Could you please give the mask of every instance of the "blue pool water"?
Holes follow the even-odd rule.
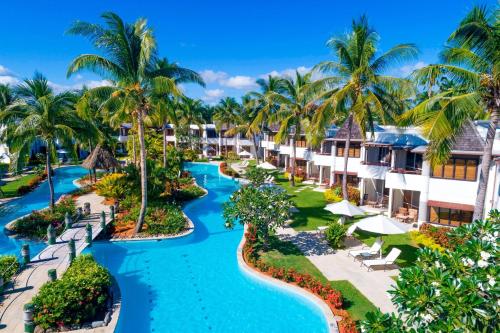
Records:
[[[195,224],[195,232],[188,236],[172,240],[129,242],[96,242],[91,250],[98,261],[108,267],[119,283],[122,294],[122,308],[116,333],[157,332],[224,332],[253,333],[257,332],[286,333],[300,332],[304,333],[327,332],[327,322],[317,306],[304,298],[257,280],[243,272],[237,264],[236,250],[242,236],[242,229],[239,225],[235,230],[226,230],[221,215],[221,205],[237,187],[236,183],[229,179],[219,176],[217,166],[204,164],[188,164],[188,168],[196,178],[198,183],[208,190],[208,195],[185,206],[185,212]]]
[[[34,210],[42,209],[48,206],[49,200],[49,187],[47,182],[45,181],[33,191],[18,199],[13,200],[1,206],[0,207],[0,225],[2,229],[6,224],[15,219],[30,213]],[[64,194],[70,192],[76,188],[73,181],[88,173],[84,168],[76,166],[70,166],[56,169],[55,174],[53,178],[55,198],[56,200]],[[45,243],[15,239],[16,238],[7,237],[4,232],[0,232],[0,254],[14,254],[19,255],[22,243],[30,243],[31,255],[34,256],[46,246]]]

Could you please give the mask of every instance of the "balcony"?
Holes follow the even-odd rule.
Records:
[[[419,174],[413,173],[394,172],[392,169],[391,172],[387,172],[385,176],[385,188],[392,188],[404,190],[419,191],[424,190],[424,186],[427,184],[423,176]]]
[[[314,153],[312,159],[315,165],[322,166],[329,166],[333,165],[334,157],[330,154],[328,154]]]
[[[383,162],[372,162],[362,161],[359,166],[358,176],[361,178],[368,178],[384,180],[386,177],[386,173],[390,170],[389,163]]]

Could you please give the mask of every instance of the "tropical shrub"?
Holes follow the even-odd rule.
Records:
[[[238,154],[234,151],[230,150],[232,151],[228,151],[226,159],[229,162],[233,162],[239,159],[239,158]]]
[[[13,224],[12,229],[15,233],[22,237],[45,239],[47,232],[47,228],[51,223],[56,231],[56,235],[61,234],[64,229],[64,219],[67,212],[73,216],[76,212],[76,207],[74,199],[71,197],[63,197],[54,207],[54,211],[47,209],[32,212],[31,214],[18,220]]]
[[[350,185],[347,186],[348,201],[358,205],[360,204],[360,192],[357,188]],[[343,198],[342,186],[338,184],[334,184],[331,188],[331,189],[335,195],[341,198]]]
[[[36,175],[31,179],[30,179],[26,185],[22,185],[18,187],[17,192],[18,195],[20,196],[30,192],[36,188],[40,183],[46,179],[46,174],[42,172],[42,173]]]
[[[449,236],[449,232],[451,229],[447,227],[438,227],[425,223],[418,229],[421,233],[431,238],[435,243],[444,248],[453,249],[458,243],[462,242],[459,239],[451,240]]]
[[[226,162],[221,162],[220,165],[220,172],[228,176],[236,178],[239,178],[240,176],[237,172],[230,168]]]
[[[198,152],[192,149],[186,149],[183,151],[183,155],[184,161],[195,161],[198,157]]]
[[[279,227],[283,226],[290,217],[290,209],[293,205],[285,191],[280,191],[270,187],[256,187],[252,185],[248,185],[240,188],[231,195],[230,200],[223,205],[223,214],[226,227],[232,229],[236,221],[242,224],[251,225],[256,231],[256,241],[264,246],[268,246],[269,237],[270,233],[275,231]]]
[[[416,326],[420,332],[500,332],[500,323],[498,315],[498,300],[500,296],[498,285],[500,273],[499,258],[500,213],[493,210],[485,221],[478,220],[449,232],[452,239],[463,239],[463,244],[458,244],[454,250],[446,249],[442,252],[429,250],[428,248],[420,249],[415,266],[401,270],[394,290],[389,291],[392,295],[392,301],[398,310],[399,316],[385,316],[378,312],[371,315],[363,323],[363,330],[369,332],[414,332]]]
[[[304,178],[304,177],[299,176],[295,175],[294,179],[296,184],[299,184],[303,182]],[[289,180],[291,176],[289,172],[285,172],[284,175],[284,177],[288,180]]]
[[[108,174],[102,177],[100,181],[95,184],[96,193],[109,199],[113,199],[118,200],[124,197],[126,193],[127,188],[126,187],[126,175],[122,173],[111,173],[113,174]]]
[[[186,225],[186,221],[184,216],[181,210],[178,206],[172,205],[165,205],[160,207],[148,208],[148,210],[145,219],[145,224],[146,226],[144,232],[150,235],[157,235],[176,234],[180,232],[184,229]]]
[[[184,186],[175,193],[175,198],[180,201],[188,201],[202,196],[206,193],[205,192],[202,188],[194,184],[190,184],[192,185]]]
[[[440,252],[444,252],[444,247],[443,247],[435,242],[433,238],[430,237],[425,234],[418,231],[410,231],[410,236],[413,242],[421,246],[427,247],[428,248],[432,250],[436,250]]]
[[[331,247],[335,249],[339,248],[343,246],[343,241],[346,236],[346,234],[348,227],[345,225],[341,224],[337,222],[330,222],[330,223],[328,227],[325,231],[325,237]]]
[[[12,255],[3,255],[1,256],[0,257],[0,275],[4,282],[5,283],[11,280],[14,275],[16,274],[20,267],[20,265],[18,260],[16,256]]]
[[[325,200],[328,202],[333,202],[333,203],[342,201],[342,197],[337,194],[333,189],[326,189],[324,193]]]
[[[109,288],[111,285],[111,276],[107,269],[97,263],[91,255],[79,255],[71,264],[67,270],[60,279],[44,284],[40,289],[38,293],[32,300],[34,307],[34,323],[44,329],[60,329],[64,327],[81,324],[95,319],[97,315],[102,314],[106,309],[106,302],[109,296]]]

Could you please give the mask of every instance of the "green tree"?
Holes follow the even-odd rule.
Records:
[[[213,117],[216,127],[220,133],[224,127],[226,131],[231,128],[235,121],[235,114],[240,110],[241,106],[233,97],[228,97],[221,99],[216,108]],[[227,131],[224,136],[225,138],[225,153],[226,159],[228,155],[227,138]]]
[[[241,224],[251,225],[256,228],[258,241],[265,247],[268,247],[270,233],[275,232],[277,228],[283,226],[290,217],[290,210],[292,203],[285,192],[272,187],[257,187],[252,185],[248,185],[241,188],[232,194],[230,201],[225,203],[223,209],[223,214],[227,228],[233,228],[237,220]]]
[[[74,108],[77,96],[69,91],[56,95],[45,77],[37,72],[32,79],[27,79],[16,88],[16,94],[19,98],[16,102],[4,109],[0,116],[0,122],[8,128],[7,142],[14,156],[12,163],[14,168],[18,170],[22,168],[30,155],[32,146],[38,139],[46,144],[46,168],[50,197],[49,205],[53,211],[55,202],[51,168],[52,159],[55,155],[56,143],[68,147],[72,145],[72,140],[76,138],[82,139],[87,138],[98,133],[92,123],[86,122],[78,116]]]
[[[378,54],[378,47],[379,35],[369,26],[367,17],[363,16],[359,19],[352,22],[352,31],[345,35],[332,37],[327,43],[328,47],[332,49],[336,56],[336,60],[323,62],[317,65],[314,69],[326,74],[331,74],[332,84],[329,89],[322,97],[322,103],[317,109],[313,122],[316,132],[330,124],[333,119],[341,114],[347,122],[348,134],[344,151],[344,166],[342,186],[345,200],[347,200],[347,168],[349,155],[350,137],[354,122],[359,124],[363,137],[368,130],[373,132],[375,120],[386,123],[395,116],[389,113],[395,106],[387,102],[393,100],[393,93],[398,92],[400,96],[407,96],[413,87],[408,80],[393,77],[386,74],[388,69],[404,61],[415,58],[417,54],[417,48],[412,44],[398,44],[382,54]]]
[[[195,145],[199,145],[200,141],[200,137],[193,136],[191,132],[191,125],[197,126],[201,136],[202,126],[204,124],[203,111],[204,106],[201,100],[197,99],[193,99],[185,96],[183,96],[177,100],[177,123],[178,127],[176,130],[177,140],[185,144],[191,149],[195,149]]]
[[[91,89],[91,94],[107,97],[102,108],[108,115],[111,125],[116,127],[125,121],[135,120],[138,132],[141,178],[141,206],[135,231],[139,232],[143,226],[147,205],[147,182],[146,149],[144,139],[144,120],[147,114],[154,109],[151,99],[153,92],[180,95],[174,79],[169,78],[168,74],[171,70],[164,71],[155,67],[157,56],[157,46],[152,29],[147,26],[147,21],[141,18],[132,24],[126,23],[116,14],[109,12],[102,14],[105,24],[101,25],[78,21],[74,23],[68,31],[69,34],[86,36],[102,54],[83,54],[74,59],[68,69],[68,76],[83,70],[90,70],[115,84],[111,86]]]
[[[403,115],[402,121],[420,126],[430,141],[426,155],[432,165],[443,164],[449,159],[453,142],[466,124],[472,120],[481,119],[486,115],[490,120],[483,155],[473,219],[479,219],[483,217],[485,198],[492,156],[492,150],[499,116],[500,100],[500,39],[499,8],[493,14],[484,7],[474,7],[465,17],[454,32],[449,37],[447,46],[441,54],[442,64],[430,65],[414,72],[414,77],[417,83],[425,86],[429,97]],[[451,80],[452,84],[448,89],[435,93],[433,89],[438,81],[444,78]]]
[[[400,317],[384,315],[379,312],[370,314],[362,325],[363,331],[372,332],[499,332],[500,322],[498,316],[499,283],[500,269],[498,265],[499,251],[500,215],[498,211],[492,211],[489,218],[483,221],[479,220],[462,226],[450,232],[449,236],[457,246],[452,250],[446,250],[442,253],[428,249],[421,249],[415,266],[402,269],[396,283],[395,290],[389,291]]]

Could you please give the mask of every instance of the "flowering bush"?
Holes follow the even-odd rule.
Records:
[[[303,176],[299,176],[296,174],[294,178],[296,184],[299,184],[303,182],[304,178]],[[290,172],[286,172],[285,171],[284,176],[288,181],[290,178],[291,177]]]
[[[11,280],[12,277],[16,274],[20,267],[19,261],[15,255],[4,255],[0,256],[0,277],[3,278],[3,282],[6,283]]]
[[[65,197],[56,204],[53,211],[47,209],[39,211],[34,211],[29,215],[19,219],[13,224],[12,229],[16,234],[23,237],[44,239],[47,233],[47,227],[51,224],[56,230],[57,235],[61,233],[64,229],[64,219],[67,212],[73,215],[76,213],[76,207],[74,199],[71,197]]]
[[[483,221],[479,220],[449,231],[449,238],[463,240],[463,244],[458,244],[454,250],[434,251],[427,248],[421,249],[415,266],[402,269],[395,288],[391,293],[393,302],[397,308],[400,317],[383,315],[379,312],[369,315],[363,325],[363,329],[368,332],[404,332],[416,327],[422,332],[498,332],[500,328],[498,313],[498,300],[500,296],[498,281],[500,274],[499,258],[500,212],[492,211],[489,218]]]
[[[67,270],[60,279],[44,284],[32,301],[34,305],[34,322],[43,329],[53,328],[54,329],[63,329],[68,326],[76,324],[80,324],[95,319],[97,315],[102,314],[105,309],[111,283],[111,276],[107,270],[96,262],[91,255],[80,255],[75,259]]]
[[[457,240],[452,241],[449,236],[449,232],[451,229],[447,227],[439,227],[433,226],[429,224],[424,224],[419,228],[419,232],[431,238],[435,243],[444,248],[452,249],[456,246],[457,242],[460,243],[461,241],[457,239]]]
[[[360,204],[360,192],[357,188],[350,185],[347,186],[348,197],[348,201],[352,202],[353,204],[358,205]],[[343,198],[342,186],[339,184],[335,184],[331,186],[332,194],[333,192],[332,197],[334,195],[342,200]]]
[[[423,233],[419,231],[410,231],[410,236],[414,243],[415,243],[428,248],[432,250],[436,250],[440,252],[444,252],[444,247],[443,247],[435,242],[434,239]]]
[[[34,189],[44,180],[46,179],[46,173],[40,173],[35,176],[25,185],[19,186],[17,190],[17,194],[20,195],[20,196],[32,191]]]
[[[325,200],[328,202],[338,202],[342,201],[342,197],[337,194],[333,189],[326,189],[324,193]]]
[[[230,168],[228,166],[226,162],[221,162],[220,165],[220,172],[228,176],[236,178],[239,178],[240,176],[237,172]]]

